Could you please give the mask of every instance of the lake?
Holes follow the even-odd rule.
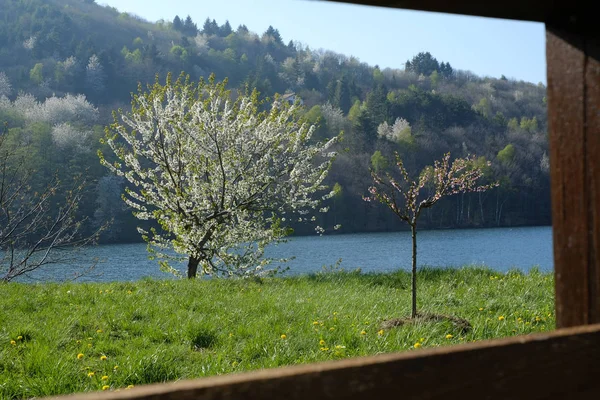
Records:
[[[515,267],[526,272],[534,266],[543,271],[553,271],[552,240],[552,227],[520,227],[514,228],[449,230],[418,231],[418,266],[459,267],[466,265],[477,265],[484,266],[503,272]],[[364,272],[382,272],[400,269],[410,270],[411,261],[411,237],[409,231],[388,233],[370,233],[293,237],[286,243],[268,248],[267,255],[276,258],[297,257],[286,265],[291,268],[285,275],[314,273],[322,270],[322,266],[332,266],[341,258],[340,268],[347,270],[359,269]],[[160,272],[156,261],[148,260],[145,243],[135,244],[103,245],[88,248],[74,256],[76,266],[90,265],[95,258],[100,261],[92,274],[79,280],[83,281],[127,281],[140,279],[144,277],[171,278],[171,274]],[[51,266],[61,271],[63,276],[72,266]],[[54,276],[50,269],[37,277],[46,279]],[[175,267],[185,271],[185,263]]]

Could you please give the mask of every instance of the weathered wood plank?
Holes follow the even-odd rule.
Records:
[[[440,348],[289,367],[158,385],[150,385],[119,392],[104,392],[67,396],[62,400],[157,399],[307,399],[371,399],[392,397],[427,399],[451,399],[462,398],[495,399],[519,398],[536,399],[578,399],[600,394],[600,324],[559,330],[546,334],[539,334]]]
[[[551,172],[552,184],[554,257],[555,261],[557,326],[564,327],[600,322],[600,221],[600,119],[598,115],[600,108],[600,75],[597,54],[597,43],[592,40],[595,36],[588,32],[584,34],[566,32],[563,27],[555,28],[550,24],[547,30],[548,103]]]
[[[571,35],[568,42],[563,32],[557,33],[548,27],[546,55],[547,59],[548,90],[547,94],[552,202],[553,214],[552,214],[556,287],[556,305],[557,325],[563,327],[580,325],[588,323],[589,298],[588,283],[588,225],[584,119],[585,115],[584,84],[585,55],[582,49],[583,41],[579,36]]]
[[[585,73],[585,101],[586,105],[585,118],[586,141],[585,145],[587,155],[586,159],[588,196],[589,249],[588,253],[589,271],[590,323],[600,323],[600,42],[600,35],[594,40],[591,36],[586,36],[585,49],[586,56]]]

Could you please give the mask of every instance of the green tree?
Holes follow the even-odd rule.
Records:
[[[433,71],[430,76],[430,81],[432,86],[435,87],[438,85],[440,78],[440,74],[439,76],[438,71]]]
[[[183,23],[178,15],[176,15],[173,20],[172,25],[173,23],[173,29],[177,31],[182,32],[184,27]]]
[[[32,69],[30,71],[30,75],[29,73],[30,79],[31,81],[39,85],[40,84],[44,81],[43,71],[43,67],[44,67],[43,63],[36,63]]]
[[[343,75],[337,82],[333,100],[333,104],[341,109],[345,113],[347,113],[352,105],[347,79]]]
[[[193,21],[190,15],[189,14],[186,18],[185,22],[183,23],[182,32],[183,33],[189,36],[196,36],[196,35],[198,31],[197,26]]]
[[[378,173],[387,169],[388,165],[388,161],[386,157],[382,155],[381,150],[377,150],[372,154],[371,159],[371,164],[372,170]]]
[[[506,165],[510,164],[514,161],[515,153],[515,149],[514,145],[510,144],[508,144],[501,150],[497,153],[497,159],[502,163]]]
[[[519,127],[519,123],[516,117],[509,119],[507,126],[512,131],[516,131]]]
[[[435,71],[440,71],[440,67],[439,63],[436,58],[432,56],[429,52],[421,52],[413,57],[412,61],[405,63],[405,69],[413,72],[417,74],[422,74],[425,76],[429,76]]]
[[[228,20],[226,20],[224,24],[219,28],[219,36],[224,37],[226,37],[230,35],[233,31],[230,24]]]

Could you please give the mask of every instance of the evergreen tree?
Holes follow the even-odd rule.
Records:
[[[270,25],[267,30],[266,29],[265,35],[272,37],[275,43],[280,44],[280,45],[283,44],[282,39],[278,30],[274,28]]]
[[[226,20],[226,21],[219,29],[219,36],[224,37],[226,37],[230,35],[233,31],[230,24],[228,20]]]
[[[182,32],[189,36],[195,36],[198,32],[197,26],[196,25],[193,21],[190,15],[188,15],[183,26],[183,30]]]
[[[350,94],[348,86],[347,79],[343,75],[337,82],[333,100],[333,104],[338,107],[346,114],[349,110],[352,105]]]
[[[438,61],[428,52],[421,52],[414,56],[411,62],[406,62],[406,69],[416,73],[417,74],[422,74],[426,76],[430,76],[433,71],[440,71],[440,66]]]
[[[173,29],[177,31],[182,32],[184,28],[184,27],[183,23],[178,15],[176,15],[173,20]]]

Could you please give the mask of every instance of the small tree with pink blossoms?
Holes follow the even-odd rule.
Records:
[[[431,207],[444,197],[460,193],[475,192],[482,192],[498,185],[497,182],[479,186],[478,182],[483,176],[483,171],[480,164],[476,163],[476,159],[473,155],[463,159],[458,157],[450,164],[450,153],[446,153],[441,160],[435,161],[433,166],[427,166],[420,174],[418,180],[411,180],[401,159],[396,152],[396,164],[400,174],[399,179],[394,178],[389,172],[383,177],[375,171],[370,171],[375,184],[369,188],[370,195],[362,198],[366,201],[376,200],[386,205],[402,220],[410,225],[412,237],[412,318],[417,317],[416,291],[417,251],[417,220],[424,209]]]

